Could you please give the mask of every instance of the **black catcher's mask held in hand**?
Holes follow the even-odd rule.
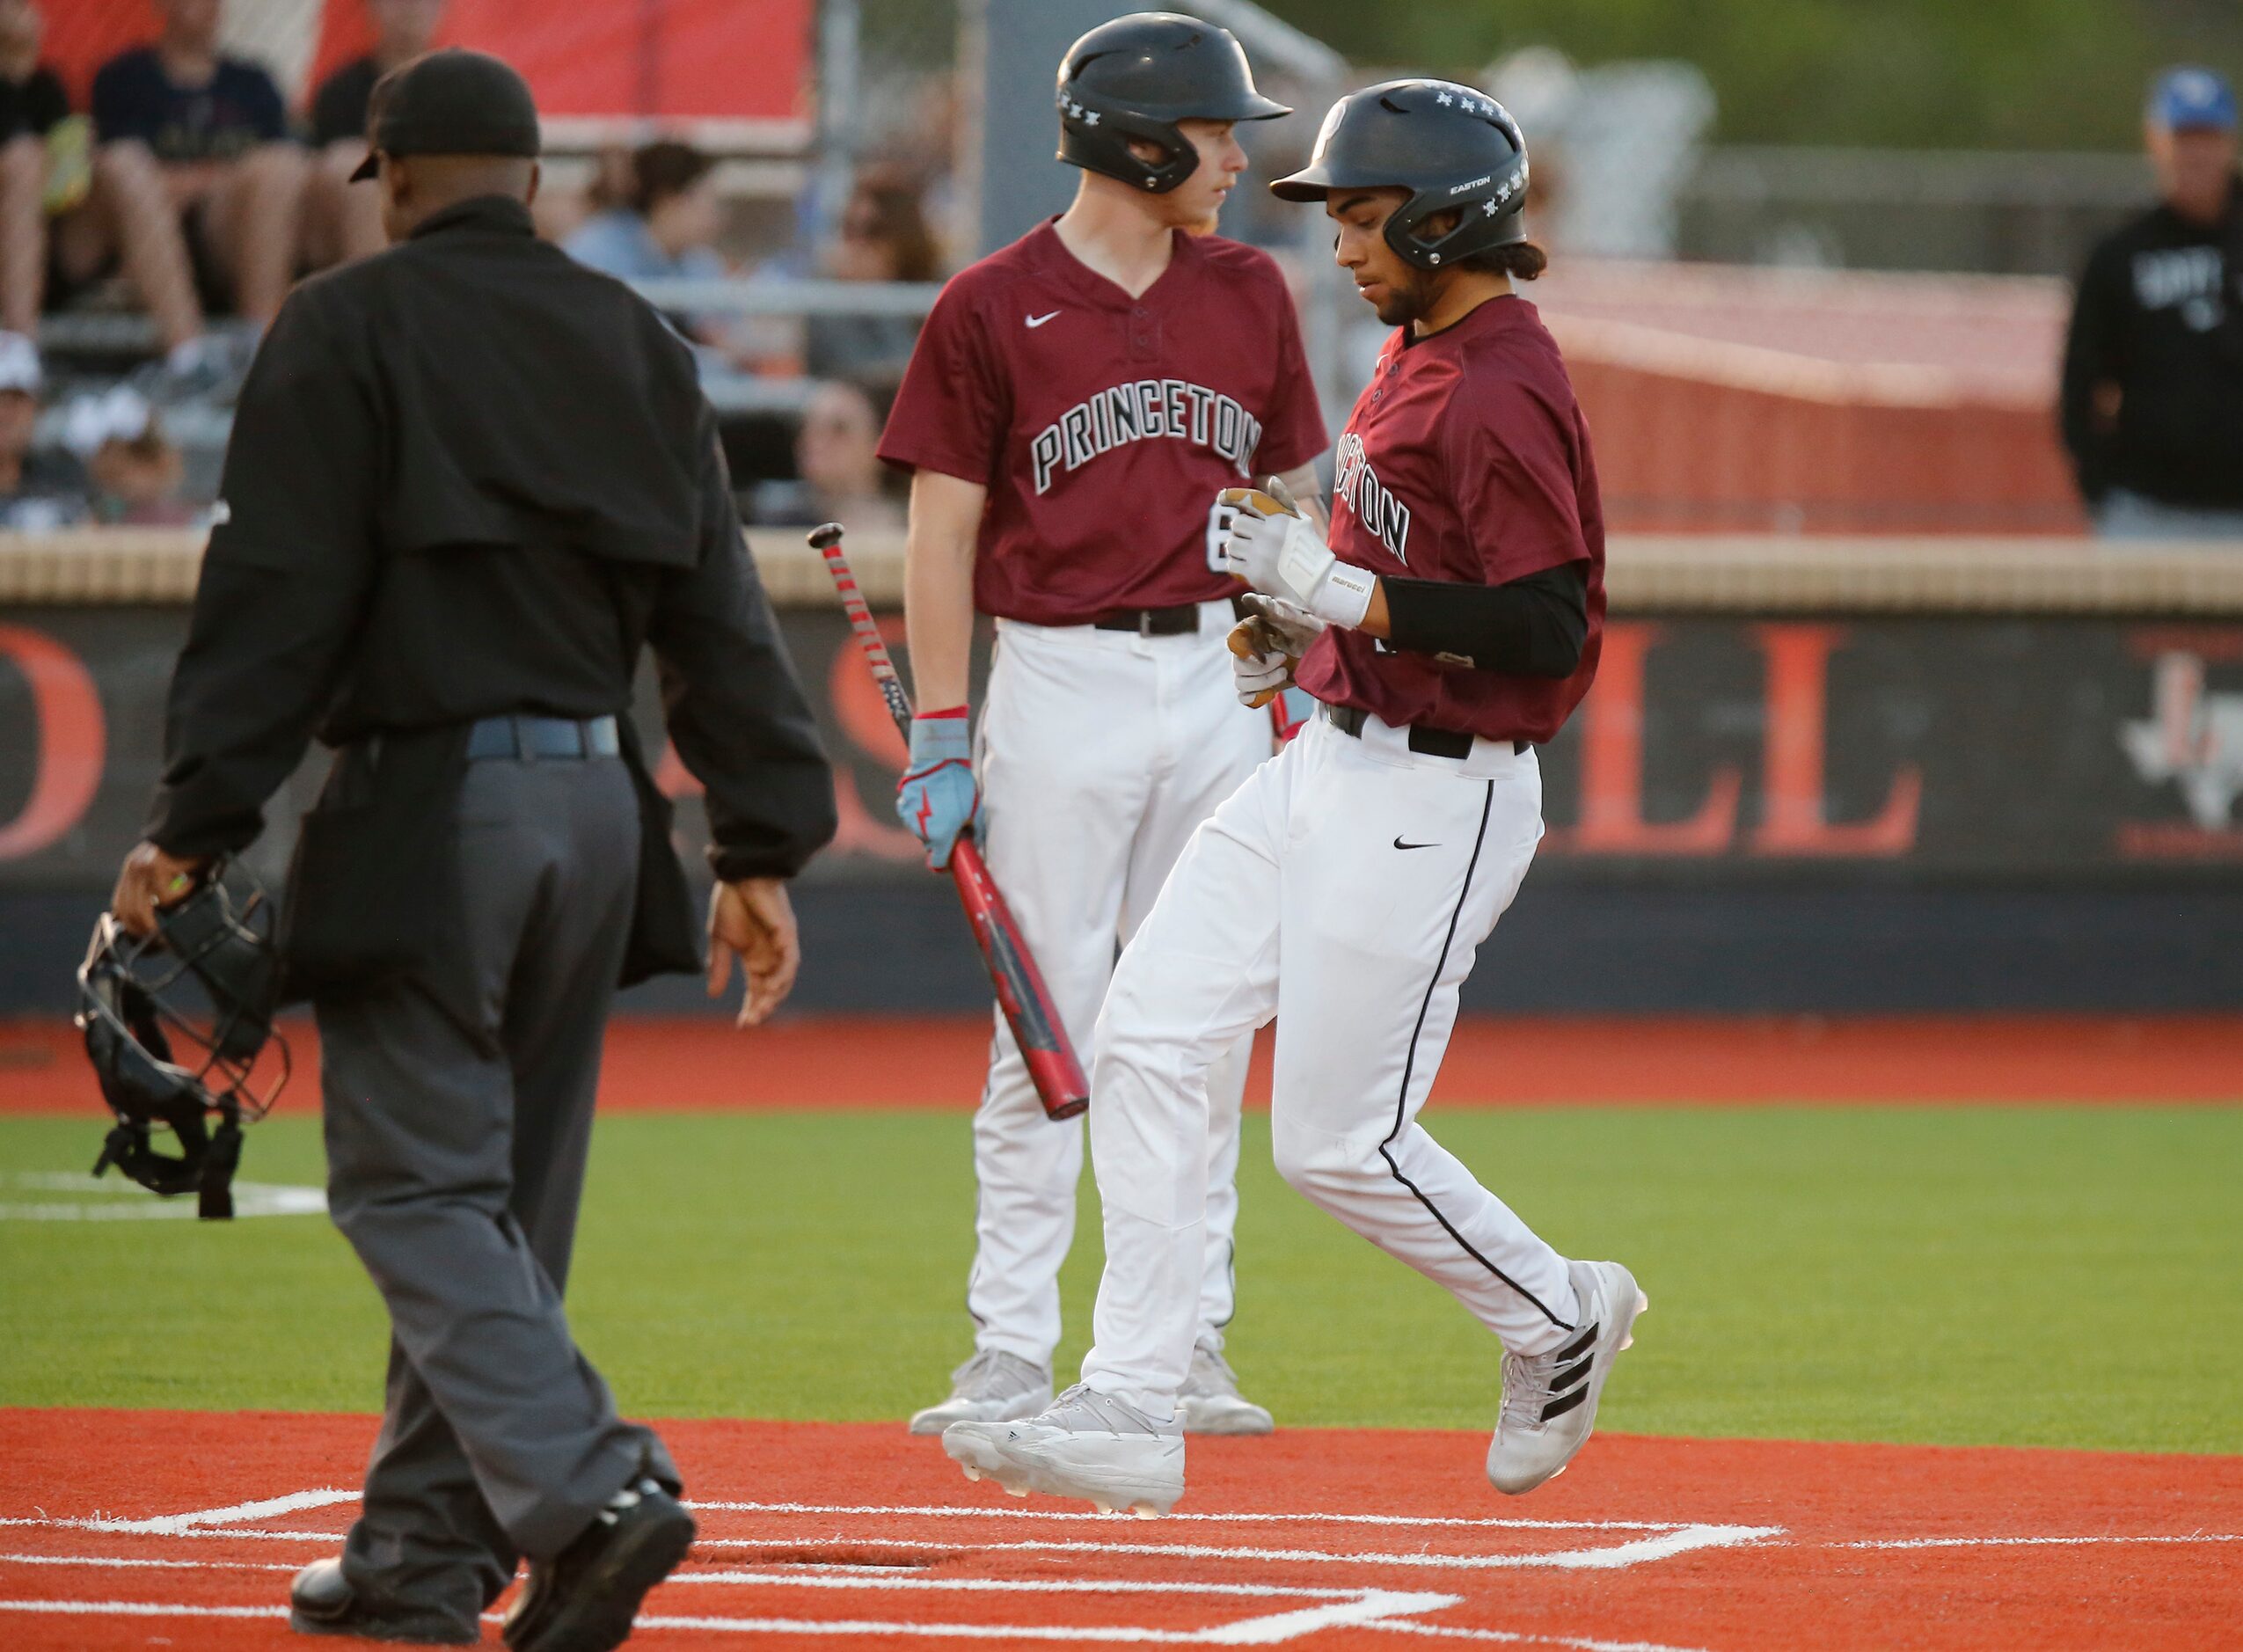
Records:
[[[109,913],[99,919],[80,972],[77,1022],[105,1097],[116,1119],[92,1173],[99,1177],[113,1164],[134,1181],[165,1196],[195,1191],[201,1217],[223,1220],[233,1214],[230,1187],[241,1154],[241,1122],[264,1115],[289,1077],[287,1043],[271,1033],[277,975],[270,903],[245,875],[240,899],[226,884],[218,867],[189,898],[159,913],[157,933],[145,939],[130,936]],[[179,1151],[174,1155],[156,1151],[151,1132],[168,1128]]]

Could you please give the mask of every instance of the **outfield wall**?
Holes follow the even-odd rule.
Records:
[[[1543,755],[1550,837],[1467,998],[1481,1010],[1719,1011],[2243,1008],[2243,552],[2101,552],[2079,541],[1896,542],[1642,538],[1613,545],[1612,612],[1598,684],[1575,722]],[[159,762],[161,702],[194,572],[194,545],[172,536],[0,545],[0,1012],[59,1007],[86,927],[135,833]],[[819,567],[790,536],[758,537],[757,553],[843,778],[841,839],[803,880],[807,1008],[910,1010],[974,1007],[984,991],[945,883],[924,875],[887,807],[902,749],[867,682]],[[309,803],[325,761],[315,757],[279,805],[258,862],[276,881],[295,812]],[[899,548],[869,542],[856,555],[875,600],[896,589]],[[690,778],[670,758],[662,770],[690,841],[701,829]],[[695,1001],[684,982],[647,995],[667,1007]],[[657,733],[650,690],[639,711]]]

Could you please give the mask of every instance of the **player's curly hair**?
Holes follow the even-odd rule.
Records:
[[[1527,241],[1515,243],[1469,256],[1460,260],[1457,267],[1480,273],[1502,274],[1520,281],[1532,281],[1545,272],[1548,264],[1547,254],[1536,243]]]

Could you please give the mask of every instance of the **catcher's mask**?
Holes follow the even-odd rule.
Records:
[[[267,1112],[289,1078],[289,1047],[271,1031],[277,975],[270,903],[245,874],[239,899],[215,868],[192,895],[158,914],[158,932],[146,939],[133,937],[106,912],[98,922],[78,979],[80,1008],[76,1018],[105,1097],[116,1119],[92,1172],[98,1177],[113,1165],[135,1181],[165,1197],[196,1191],[201,1217],[223,1220],[233,1216],[230,1184],[241,1155],[241,1124]],[[177,1154],[156,1151],[151,1134],[157,1126],[170,1129]]]

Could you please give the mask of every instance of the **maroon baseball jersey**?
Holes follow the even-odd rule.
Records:
[[[921,333],[880,442],[880,457],[898,467],[925,468],[986,486],[990,495],[978,544],[974,594],[980,611],[1048,625],[1080,625],[1115,610],[1171,606],[1228,596],[1239,588],[1213,564],[1210,518],[1216,493],[1264,471],[1288,471],[1314,458],[1326,440],[1291,300],[1275,263],[1262,252],[1222,238],[1176,233],[1170,267],[1137,300],[1075,259],[1048,223],[950,280]]]
[[[1398,328],[1342,434],[1335,464],[1330,546],[1340,558],[1385,575],[1494,586],[1574,562],[1586,563],[1589,629],[1577,670],[1563,681],[1489,671],[1392,649],[1361,632],[1332,628],[1311,647],[1297,675],[1300,684],[1322,701],[1364,709],[1392,725],[1423,724],[1491,738],[1544,742],[1554,735],[1589,687],[1598,658],[1604,612],[1603,522],[1589,439],[1556,345],[1529,302],[1509,296],[1485,302],[1454,325],[1422,340]]]

